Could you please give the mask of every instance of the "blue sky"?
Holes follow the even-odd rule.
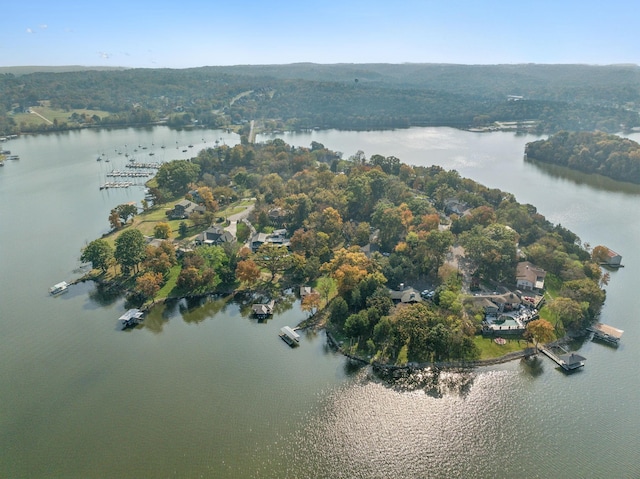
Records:
[[[66,65],[187,68],[207,65],[278,64],[298,62],[333,63],[459,63],[466,64],[537,63],[640,64],[640,30],[637,26],[638,0],[581,1],[573,0],[513,0],[509,1],[487,0],[391,0],[259,1],[255,0],[111,1],[24,1],[5,4],[0,12],[0,66],[35,65]]]

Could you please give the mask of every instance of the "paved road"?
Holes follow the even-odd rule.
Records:
[[[229,225],[224,230],[231,232],[235,238],[237,235],[237,222],[247,218],[254,208],[253,203],[244,210],[238,213],[231,215],[227,218],[229,221]]]

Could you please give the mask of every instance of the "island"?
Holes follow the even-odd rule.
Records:
[[[572,232],[545,219],[533,205],[517,203],[514,194],[487,187],[438,166],[423,167],[404,164],[396,157],[375,154],[368,158],[360,152],[347,159],[314,141],[309,147],[294,147],[277,138],[260,144],[219,145],[201,150],[193,159],[164,162],[148,185],[148,195],[141,205],[119,204],[108,217],[112,231],[83,248],[81,260],[92,263],[93,269],[86,277],[129,294],[129,304],[144,310],[168,299],[212,295],[243,295],[249,312],[268,321],[271,314],[291,305],[294,291],[308,317],[298,327],[324,328],[330,341],[347,356],[380,366],[468,362],[520,355],[573,331],[582,332],[595,323],[604,302],[608,274],[601,269],[601,247],[594,252]]]
[[[540,140],[526,144],[525,155],[526,160],[553,164],[588,173],[598,174],[615,180],[640,184],[640,144],[630,139],[598,131],[594,132],[577,132],[561,131],[545,140]]]

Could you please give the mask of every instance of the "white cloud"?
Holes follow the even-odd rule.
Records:
[[[48,25],[46,24],[40,24],[39,27],[40,29],[44,30],[48,28]]]
[[[98,52],[99,57],[103,59],[109,59],[111,56],[111,54],[107,52]]]
[[[26,33],[30,34],[34,33],[34,32],[31,28],[27,28],[26,31]]]

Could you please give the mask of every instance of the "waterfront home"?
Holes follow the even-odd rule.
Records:
[[[169,214],[169,217],[173,219],[186,219],[190,217],[194,212],[199,212],[203,213],[207,209],[191,201],[185,199],[176,204]]]
[[[528,261],[519,262],[516,268],[516,283],[518,289],[527,290],[540,290],[544,289],[544,281],[547,273],[541,268],[534,265]]]
[[[208,245],[210,246],[221,245],[225,243],[233,243],[236,239],[231,232],[225,230],[219,226],[215,225],[210,227],[195,238],[196,245]]]
[[[496,315],[499,311],[499,306],[488,297],[484,296],[474,296],[466,299],[476,308],[481,308],[484,312],[485,315]]]
[[[519,308],[522,302],[520,298],[516,293],[508,292],[500,295],[494,295],[490,296],[490,300],[495,303],[498,307],[500,312],[511,311],[515,310]]]

